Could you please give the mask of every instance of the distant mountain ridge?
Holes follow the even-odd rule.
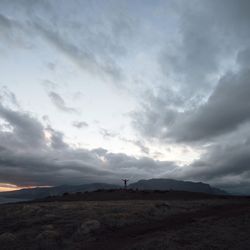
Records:
[[[140,180],[137,182],[130,184],[128,187],[132,189],[147,190],[172,190],[181,191],[198,192],[210,194],[223,195],[224,195],[228,194],[224,191],[220,189],[212,187],[208,184],[200,182],[182,181],[171,179],[150,179],[148,180]]]
[[[27,199],[27,200],[44,198],[48,196],[61,195],[66,192],[71,193],[93,191],[100,189],[118,189],[123,187],[118,185],[113,184],[99,183],[90,183],[92,184],[74,185],[64,185],[52,187],[41,188],[23,189],[15,191],[4,192],[0,192],[0,197],[4,198],[13,199]],[[128,187],[129,189],[148,190],[172,190],[181,191],[198,192],[210,194],[220,195],[224,195],[228,194],[225,191],[212,187],[208,184],[200,182],[182,181],[170,179],[151,179],[147,180],[140,180],[134,183],[131,183]]]
[[[66,192],[71,193],[93,191],[100,189],[116,189],[120,188],[120,186],[111,184],[101,183],[90,183],[92,184],[74,185],[64,185],[52,187],[48,187],[44,188],[44,187],[39,188],[24,189],[13,191],[4,192],[0,192],[0,197],[8,198],[12,198],[19,199],[19,198],[24,199],[36,199],[43,198],[48,196],[57,195],[61,195]]]

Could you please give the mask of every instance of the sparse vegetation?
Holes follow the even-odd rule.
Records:
[[[116,248],[125,249],[206,249],[202,247],[202,241],[198,243],[192,241],[198,238],[207,237],[216,237],[213,233],[205,230],[205,227],[212,227],[214,222],[226,223],[228,230],[221,237],[225,236],[230,238],[226,233],[232,234],[237,227],[242,227],[247,232],[246,228],[250,220],[250,216],[246,215],[246,211],[250,210],[250,203],[248,198],[229,198],[225,199],[214,196],[213,198],[177,200],[172,199],[168,200],[131,200],[127,200],[83,201],[58,201],[54,200],[1,205],[0,222],[0,239],[1,249],[23,249],[27,250],[50,249],[118,249]],[[216,249],[216,244],[221,245],[221,240],[219,235],[214,245],[207,249]],[[242,216],[240,226],[235,219],[235,216]],[[220,233],[223,227],[222,225],[221,228],[217,228],[214,232]],[[112,194],[116,197],[115,192],[106,191],[107,193]],[[94,194],[100,194],[105,191],[99,191]],[[184,232],[187,232],[188,237],[184,236]],[[224,215],[230,213],[230,218]],[[248,222],[243,222],[243,217]],[[148,196],[152,193],[146,192]],[[67,199],[72,195],[68,194]],[[135,240],[136,235],[139,240]],[[75,194],[79,197],[81,194]]]

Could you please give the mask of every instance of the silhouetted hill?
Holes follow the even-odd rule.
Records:
[[[13,199],[25,199],[27,200],[44,198],[50,196],[59,196],[65,193],[73,193],[90,191],[101,190],[114,189],[118,189],[122,186],[117,185],[102,183],[90,183],[92,184],[76,185],[64,185],[53,187],[40,188],[24,189],[15,191],[5,192],[0,193],[0,198]],[[202,183],[200,182],[180,181],[169,179],[152,179],[148,180],[141,180],[135,183],[131,183],[128,187],[129,189],[150,190],[171,190],[182,191],[197,192],[209,194],[223,195],[227,194],[225,191],[211,187],[209,184]]]
[[[90,191],[92,191],[100,189],[112,189],[121,188],[117,185],[102,183],[90,183],[92,184],[76,185],[64,185],[53,187],[39,188],[25,189],[14,191],[4,192],[0,193],[0,197],[8,198],[13,199],[36,199],[43,198],[48,196],[52,196],[61,195],[66,192],[71,193]]]
[[[129,185],[129,188],[133,189],[146,190],[172,190],[181,191],[198,192],[210,194],[224,195],[227,194],[225,191],[215,188],[212,187],[208,184],[200,182],[182,181],[175,180],[171,179],[151,179],[147,180],[141,180],[137,182],[133,183]]]
[[[188,201],[191,200],[200,200],[223,199],[233,199],[234,197],[228,195],[226,196],[205,193],[199,192],[182,191],[170,190],[171,191],[165,190],[143,190],[125,189],[127,190],[121,189],[113,189],[105,190],[99,189],[94,191],[81,193],[68,193],[58,196],[50,196],[45,198],[37,199],[28,202],[32,203],[43,202],[63,202],[68,201],[72,202],[77,201],[124,201],[128,200],[129,201],[133,200],[137,201],[139,200],[141,201],[146,200],[150,201],[157,200],[169,200],[167,201],[176,200]],[[240,199],[237,196],[236,199]]]
[[[139,250],[190,249],[196,250],[201,249],[229,249],[234,250],[249,249],[250,241],[249,213],[250,209],[250,197],[220,196],[203,193],[182,191],[165,191],[121,189],[113,189],[109,190],[98,190],[90,192],[68,194],[12,204],[0,204],[0,250],[59,250],[63,249],[108,250],[116,250],[135,249]]]

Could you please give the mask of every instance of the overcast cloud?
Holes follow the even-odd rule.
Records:
[[[0,0],[0,9],[0,181],[3,185],[56,185],[68,183],[83,183],[95,181],[116,182],[122,177],[137,180],[143,178],[164,177],[207,182],[234,192],[249,192],[250,133],[250,2],[246,0],[183,0],[157,1],[153,3],[149,1],[90,1],[58,1]]]
[[[100,181],[115,182],[116,184],[123,175],[129,176],[131,180],[135,180],[140,177],[147,177],[154,176],[157,172],[160,173],[167,171],[171,171],[174,167],[174,163],[168,162],[160,162],[147,158],[138,159],[124,154],[113,154],[101,148],[91,150],[81,149],[75,149],[64,142],[64,134],[49,127],[44,127],[38,120],[26,113],[11,110],[1,105],[0,111],[0,115],[9,125],[11,131],[1,131],[0,136],[1,145],[0,146],[0,182],[8,182],[23,186],[36,185],[58,185],[61,183],[67,183],[76,184]]]

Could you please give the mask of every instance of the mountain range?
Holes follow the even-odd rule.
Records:
[[[90,183],[92,184],[74,185],[64,185],[52,187],[36,188],[16,190],[17,191],[0,192],[0,198],[9,199],[14,199],[27,200],[38,199],[43,198],[48,196],[61,195],[65,193],[74,193],[79,192],[94,191],[100,189],[119,189],[123,187],[121,186],[112,184],[102,183]],[[182,181],[170,179],[150,179],[148,180],[140,180],[134,183],[129,184],[127,189],[150,190],[173,190],[194,192],[198,192],[210,194],[221,195],[226,195],[227,193],[220,189],[212,187],[208,184],[200,182]]]

